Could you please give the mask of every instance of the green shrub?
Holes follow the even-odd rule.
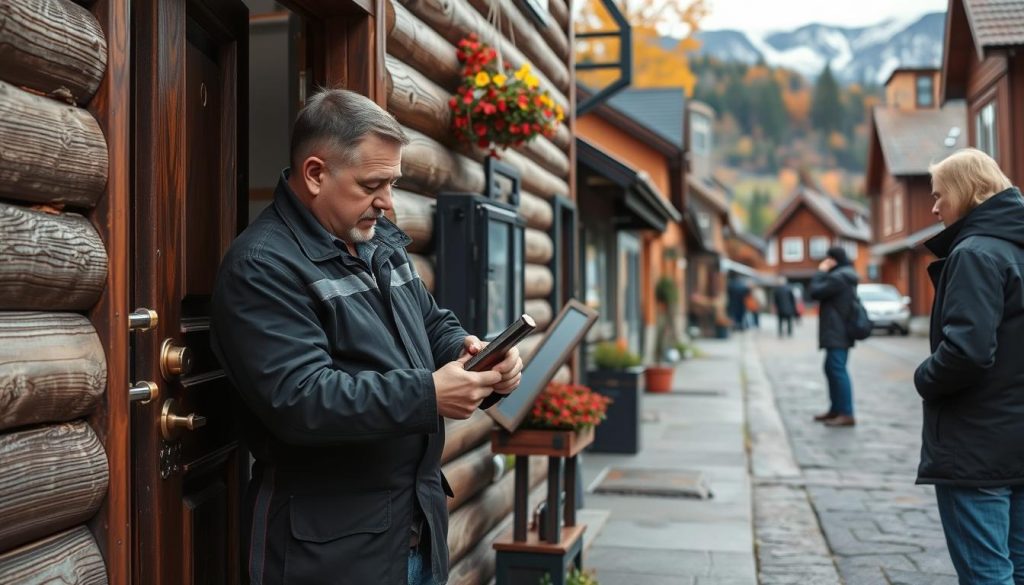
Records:
[[[585,573],[574,567],[573,567],[567,575],[565,585],[600,585],[594,573],[590,572]],[[552,585],[553,581],[548,573],[540,580],[539,585]]]
[[[625,344],[620,342],[602,342],[597,345],[594,354],[594,359],[598,368],[602,369],[617,370],[624,369],[641,365],[642,361],[641,357],[629,351]]]

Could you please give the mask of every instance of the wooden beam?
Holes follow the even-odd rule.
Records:
[[[570,12],[567,0],[549,0],[548,5],[550,14],[553,16],[558,26],[562,30],[568,34],[570,23]]]
[[[568,61],[569,51],[568,42],[565,33],[561,33],[553,21],[549,21],[549,26],[542,27],[530,18],[523,14],[520,8],[521,4],[515,3],[509,0],[468,0],[481,15],[488,16],[492,3],[497,4],[499,22],[499,30],[508,31],[510,27],[517,45],[536,62],[552,61],[563,66]],[[565,75],[568,77],[567,69]]]
[[[467,0],[398,0],[411,12],[454,45],[461,39],[474,32],[484,41],[489,42],[493,39],[498,39],[496,49],[502,52],[503,58],[517,68],[526,63],[537,66],[533,69],[540,82],[540,87],[549,91],[553,100],[565,108],[568,102],[564,93],[568,91],[568,71],[564,64],[558,63],[551,72],[552,63],[533,63],[493,27],[487,20],[468,4]],[[555,79],[549,77],[553,72]]]
[[[527,221],[528,228],[529,227],[545,231],[549,230],[552,223],[553,210],[550,204],[545,200],[529,192],[523,191],[520,195],[520,213]]]
[[[492,483],[495,470],[494,459],[495,455],[491,452],[489,444],[484,444],[462,455],[443,466],[442,471],[455,495],[447,500],[449,511],[455,510],[484,488]]]
[[[494,426],[494,422],[485,412],[477,410],[468,420],[445,420],[445,427],[446,440],[440,463],[444,464],[487,441],[491,430]]]
[[[568,197],[570,193],[568,183],[564,180],[557,177],[522,154],[514,150],[505,150],[502,155],[503,160],[519,170],[524,188],[544,198],[549,198],[559,195]]]
[[[106,363],[103,348],[92,324],[84,317],[71,313],[0,312],[0,406],[0,429],[9,429],[33,424],[68,421],[90,414],[100,401],[106,386]]]
[[[36,203],[60,203],[83,207],[92,207],[103,191],[107,178],[108,154],[104,136],[94,117],[85,110],[44,97],[31,94],[6,83],[0,82],[0,142],[3,146],[0,156],[0,197]]]
[[[458,60],[455,47],[439,34],[398,3],[386,1],[388,39],[387,52],[419,71],[428,72],[439,85],[453,90],[460,83],[462,75],[462,67]]]
[[[69,530],[23,546],[0,555],[0,583],[56,583],[70,585],[106,585],[108,581],[103,558],[92,535],[86,527],[79,526]]]
[[[417,131],[407,128],[403,128],[411,142],[405,147],[402,162],[403,181],[407,181],[418,186],[422,192],[436,194],[443,191],[482,193],[485,181],[483,169],[481,164],[465,156],[452,152],[435,140]]]
[[[96,91],[105,72],[107,59],[107,42],[96,18],[84,8],[67,0],[7,0],[0,8],[0,52],[3,56],[2,80],[47,94],[84,104]]]
[[[91,308],[100,296],[106,281],[107,257],[103,244],[95,228],[81,215],[69,213],[54,215],[0,202],[0,255],[4,259],[0,266],[0,310],[85,310]]]
[[[514,495],[515,473],[508,473],[498,482],[490,486],[450,515],[449,522],[448,543],[450,564],[455,565],[496,525],[500,523],[512,510]],[[532,457],[530,461],[530,486],[535,485],[545,478],[547,470],[547,457]]]
[[[524,302],[524,311],[534,319],[537,325],[538,330],[545,330],[553,318],[553,313],[551,305],[547,299],[531,299]],[[526,357],[524,354],[522,357]]]
[[[85,421],[41,427],[0,436],[0,459],[4,464],[0,469],[0,507],[5,521],[0,525],[0,551],[5,551],[83,522],[94,514],[105,497],[108,483],[108,470],[105,452],[98,438]]]
[[[430,251],[433,234],[435,208],[435,201],[431,198],[400,189],[393,189],[393,208],[389,215],[392,220],[408,235],[414,240],[407,248],[407,251],[414,253],[422,253]]]
[[[550,293],[553,286],[553,276],[551,270],[546,266],[535,264],[527,263],[524,270],[525,294],[525,299],[547,298]]]
[[[527,227],[524,234],[525,248],[525,258],[527,263],[540,264],[547,264],[553,256],[553,243],[550,236],[545,232]]]

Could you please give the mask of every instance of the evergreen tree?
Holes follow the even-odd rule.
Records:
[[[768,193],[756,187],[751,196],[747,204],[748,210],[748,220],[747,231],[753,235],[761,236],[767,226],[766,217],[766,211],[767,207],[770,202],[770,197]]]
[[[842,129],[843,111],[838,84],[832,74],[830,64],[826,64],[816,83],[812,102],[811,117],[813,124],[826,138],[831,132]]]

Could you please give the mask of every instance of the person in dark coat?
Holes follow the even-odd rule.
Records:
[[[404,249],[412,240],[382,214],[392,208],[392,186],[401,173],[402,147],[409,142],[397,121],[365,96],[342,90],[322,90],[308,99],[294,126],[291,147],[291,168],[282,174],[271,205],[235,240],[221,263],[212,299],[212,347],[238,394],[246,441],[254,459],[242,520],[250,585],[330,584],[335,585],[441,585],[448,580],[447,499],[454,494],[439,467],[444,444],[444,418],[465,419],[518,387],[522,362],[514,349],[491,371],[469,372],[463,364],[485,344],[465,331],[451,312],[437,307]]]
[[[941,518],[950,554],[961,583],[1024,584],[1024,199],[987,153],[965,148],[930,168],[934,201],[933,211],[947,227],[925,244],[938,259],[927,268],[936,290],[930,325],[931,355],[915,370],[914,383],[923,401],[922,448],[917,483],[934,484]]]
[[[783,331],[785,325],[787,337],[792,337],[793,331],[793,319],[797,313],[795,296],[792,288],[786,281],[776,288],[773,294],[776,313],[778,324],[778,334],[779,338],[783,338]]]
[[[732,321],[734,330],[745,330],[747,314],[746,299],[750,291],[750,289],[743,280],[736,275],[727,282],[727,310],[729,317]]]
[[[818,271],[812,278],[808,289],[809,297],[819,301],[819,345],[826,353],[824,368],[829,388],[830,406],[826,412],[816,415],[814,419],[831,427],[851,426],[855,424],[853,404],[852,385],[847,368],[849,350],[854,346],[854,340],[847,331],[847,323],[852,315],[858,279],[844,248],[836,246],[829,249],[824,260],[819,264]]]

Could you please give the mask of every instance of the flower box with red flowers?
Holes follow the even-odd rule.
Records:
[[[452,113],[452,126],[455,136],[464,143],[490,149],[492,155],[497,156],[497,148],[517,147],[541,135],[551,137],[565,114],[562,107],[554,102],[548,92],[539,89],[539,80],[527,62],[515,70],[510,63],[499,64],[498,52],[472,34],[458,42],[457,56],[463,67],[463,81],[448,103]]]
[[[492,432],[492,452],[522,455],[540,455],[570,457],[578,453],[594,440],[594,427],[604,420],[610,399],[597,393],[582,385],[551,382],[536,398],[526,421],[520,429],[511,434],[501,430]]]

